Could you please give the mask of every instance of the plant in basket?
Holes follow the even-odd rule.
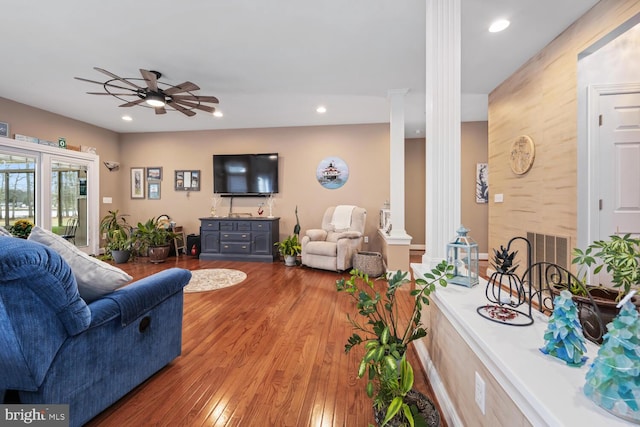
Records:
[[[446,286],[454,266],[444,260],[425,275],[426,280],[416,279],[416,289],[411,290],[413,305],[409,316],[403,315],[400,310],[397,292],[402,285],[409,282],[408,273],[399,271],[376,281],[371,280],[368,275],[357,270],[351,270],[349,279],[341,278],[336,283],[337,290],[348,294],[354,300],[360,320],[346,314],[355,331],[345,346],[345,352],[349,353],[354,347],[364,345],[365,352],[359,365],[358,374],[359,379],[367,375],[366,393],[373,401],[375,414],[380,426],[391,425],[401,426],[408,425],[438,425],[440,417],[433,403],[425,396],[413,389],[413,370],[406,357],[407,346],[412,341],[426,336],[427,332],[421,323],[422,307],[429,304],[428,296],[436,290],[436,285]],[[416,394],[420,394],[424,399],[415,399]]]

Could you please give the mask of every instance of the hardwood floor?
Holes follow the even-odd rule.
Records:
[[[349,296],[336,292],[335,283],[341,274],[300,267],[286,267],[281,263],[258,263],[215,261],[202,261],[184,255],[157,266],[142,261],[126,264],[123,268],[137,279],[169,267],[179,267],[191,270],[206,268],[230,268],[243,270],[248,278],[239,285],[210,292],[185,294],[182,355],[91,421],[88,426],[337,426],[357,427],[374,424],[371,403],[364,390],[365,381],[356,378],[358,363],[364,349],[355,349],[348,355],[344,353],[344,345],[352,330],[345,313],[355,313]],[[432,397],[432,390],[411,346],[409,357],[415,371],[415,388]],[[409,292],[402,290],[403,306],[408,313],[410,300]]]

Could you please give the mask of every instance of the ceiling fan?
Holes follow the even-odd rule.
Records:
[[[190,117],[196,114],[195,109],[211,113],[215,112],[215,108],[204,103],[211,103],[216,104],[220,102],[215,96],[199,96],[191,93],[200,89],[196,84],[188,81],[175,86],[158,81],[163,76],[160,72],[149,70],[140,69],[142,78],[123,78],[101,68],[94,67],[94,69],[110,77],[108,81],[102,82],[78,77],[74,79],[102,85],[106,92],[86,92],[93,95],[109,95],[126,102],[119,107],[130,107],[138,105],[155,109],[155,114],[165,114],[169,107]]]

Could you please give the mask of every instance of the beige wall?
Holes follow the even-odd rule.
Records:
[[[528,231],[569,237],[571,246],[575,245],[577,234],[577,59],[579,53],[629,19],[640,12],[640,2],[636,0],[602,0],[492,92],[489,97],[489,178],[491,193],[489,208],[489,248],[495,248],[507,243],[510,238],[523,235]],[[509,152],[512,141],[520,135],[529,135],[536,144],[535,161],[531,170],[523,176],[514,175],[509,168]],[[504,193],[504,203],[493,203],[493,194]]]
[[[477,242],[480,253],[488,253],[488,203],[476,203],[476,177],[477,163],[487,163],[487,156],[488,122],[463,122],[461,128],[461,223],[470,230],[469,235]],[[491,184],[489,180],[489,187],[491,190]]]
[[[295,209],[297,205],[302,230],[319,227],[326,207],[339,204],[353,204],[367,208],[368,213],[365,233],[371,238],[367,249],[373,250],[375,233],[378,225],[378,210],[389,196],[389,128],[387,124],[278,128],[127,134],[121,136],[122,148],[119,193],[129,195],[129,167],[163,166],[163,177],[160,201],[123,198],[122,212],[130,213],[135,221],[167,213],[189,233],[199,233],[199,218],[209,216],[213,187],[212,154],[278,152],[280,157],[279,181],[280,191],[275,197],[274,215],[280,217],[280,237],[292,234],[295,223]],[[333,190],[323,188],[314,177],[320,160],[330,156],[338,156],[346,162],[349,168],[349,179],[343,187]],[[174,192],[174,170],[201,170],[201,192]],[[266,199],[257,197],[236,197],[233,201],[233,212],[257,214],[258,204]],[[228,213],[230,199],[225,198],[221,214]]]
[[[425,217],[426,191],[425,170],[426,172],[426,147],[425,138],[405,139],[405,227],[407,232],[412,238],[411,245],[425,245],[426,221]]]
[[[487,122],[463,122],[461,126],[461,221],[470,231],[469,235],[477,242],[480,253],[487,253],[488,247],[488,204],[477,204],[475,197],[475,185],[476,163],[487,163],[487,141],[488,135]],[[425,202],[426,186],[425,177],[426,153],[425,138],[405,140],[405,206],[406,216],[405,225],[407,233],[412,236],[412,245],[425,245]]]
[[[113,203],[100,205],[100,217],[115,209],[130,215],[131,221],[136,222],[167,213],[189,233],[199,233],[198,217],[209,216],[212,193],[212,154],[219,153],[280,152],[280,193],[276,196],[274,215],[281,217],[280,227],[281,237],[292,233],[295,222],[295,208],[297,204],[302,230],[319,226],[325,207],[334,204],[355,204],[366,207],[368,214],[366,234],[371,238],[366,250],[381,250],[374,237],[378,226],[378,211],[389,197],[389,124],[278,128],[154,133],[120,134],[9,100],[0,98],[0,120],[10,124],[10,132],[56,141],[58,137],[65,137],[70,145],[88,145],[96,148],[101,161],[109,160],[120,161],[120,170],[112,172],[100,165],[100,199],[111,196]],[[480,245],[480,252],[487,252],[481,231],[486,230],[486,205],[476,205],[472,189],[476,162],[486,161],[486,130],[480,122],[462,124],[463,166],[463,181],[468,188],[463,196],[462,219]],[[413,237],[413,244],[425,245],[425,143],[423,139],[406,139],[405,202],[407,232]],[[158,166],[164,168],[160,200],[130,199],[130,168]],[[332,154],[346,161],[350,170],[349,180],[341,189],[326,190],[314,178],[319,161]],[[179,169],[201,170],[201,192],[174,192],[173,173]],[[257,206],[264,198],[234,198],[234,212],[247,212],[257,216]],[[228,212],[229,202],[226,198],[220,212]]]

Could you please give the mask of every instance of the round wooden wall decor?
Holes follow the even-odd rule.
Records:
[[[511,169],[515,174],[520,175],[524,174],[529,171],[533,164],[535,156],[535,148],[534,141],[529,136],[523,135],[515,139],[511,145],[510,158],[510,165]]]

